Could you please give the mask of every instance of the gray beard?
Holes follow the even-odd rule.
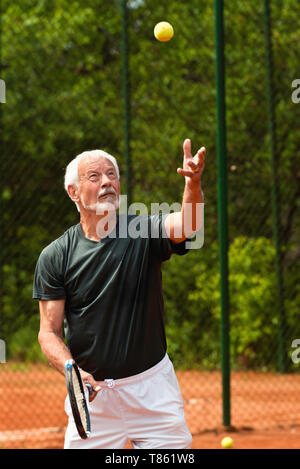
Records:
[[[109,200],[109,196],[107,201],[102,202],[98,201],[97,203],[89,205],[85,204],[83,198],[81,198],[81,202],[84,208],[87,210],[91,211],[96,212],[97,215],[104,215],[106,212],[115,211],[119,208],[119,198],[115,199]]]

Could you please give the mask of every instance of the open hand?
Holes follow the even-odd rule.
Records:
[[[205,155],[206,151],[205,147],[201,147],[197,152],[193,158],[191,151],[191,139],[186,139],[183,144],[183,150],[184,154],[183,161],[183,168],[178,168],[177,173],[185,176],[186,180],[190,180],[194,182],[200,181],[201,176],[204,170],[205,164]]]

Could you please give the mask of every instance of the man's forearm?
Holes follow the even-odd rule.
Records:
[[[44,354],[51,365],[62,374],[64,375],[64,371],[65,361],[72,358],[72,356],[68,348],[65,344],[61,336],[53,332],[40,332],[38,337],[41,348]]]
[[[204,196],[201,185],[200,181],[193,182],[191,181],[187,181],[185,185],[185,187],[183,195],[183,205],[186,203],[195,204],[200,203],[204,203]]]
[[[172,213],[167,217],[165,226],[168,236],[173,242],[178,243],[183,241],[194,233],[200,230],[203,225],[204,209],[204,195],[199,181],[192,184],[187,182],[185,186],[182,203],[181,211],[179,212]]]
[[[204,197],[201,185],[201,179],[205,164],[205,147],[202,147],[193,158],[191,154],[191,143],[190,139],[185,139],[183,146],[184,153],[183,168],[177,168],[177,173],[185,177],[185,186],[182,204],[180,212],[172,213],[167,216],[165,220],[165,228],[168,236],[173,242],[178,243],[182,242],[187,238],[201,229],[203,225],[204,209]]]
[[[181,212],[182,214],[182,218],[183,230],[186,237],[190,236],[193,233],[201,229],[203,225],[203,213],[204,195],[199,181],[195,182],[190,182],[186,182],[183,197],[182,208]]]

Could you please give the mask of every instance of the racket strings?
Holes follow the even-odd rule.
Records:
[[[77,377],[75,373],[74,373],[72,377],[73,387],[75,395],[82,424],[83,424],[85,431],[88,427],[88,421],[86,405],[84,393],[82,392],[80,384]]]

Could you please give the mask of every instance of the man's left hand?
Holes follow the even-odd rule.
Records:
[[[201,147],[197,152],[193,158],[191,151],[191,139],[186,139],[183,144],[183,150],[184,154],[183,161],[183,168],[178,168],[177,173],[182,175],[186,177],[186,182],[196,182],[200,181],[205,165],[205,155],[206,151],[205,147]]]

